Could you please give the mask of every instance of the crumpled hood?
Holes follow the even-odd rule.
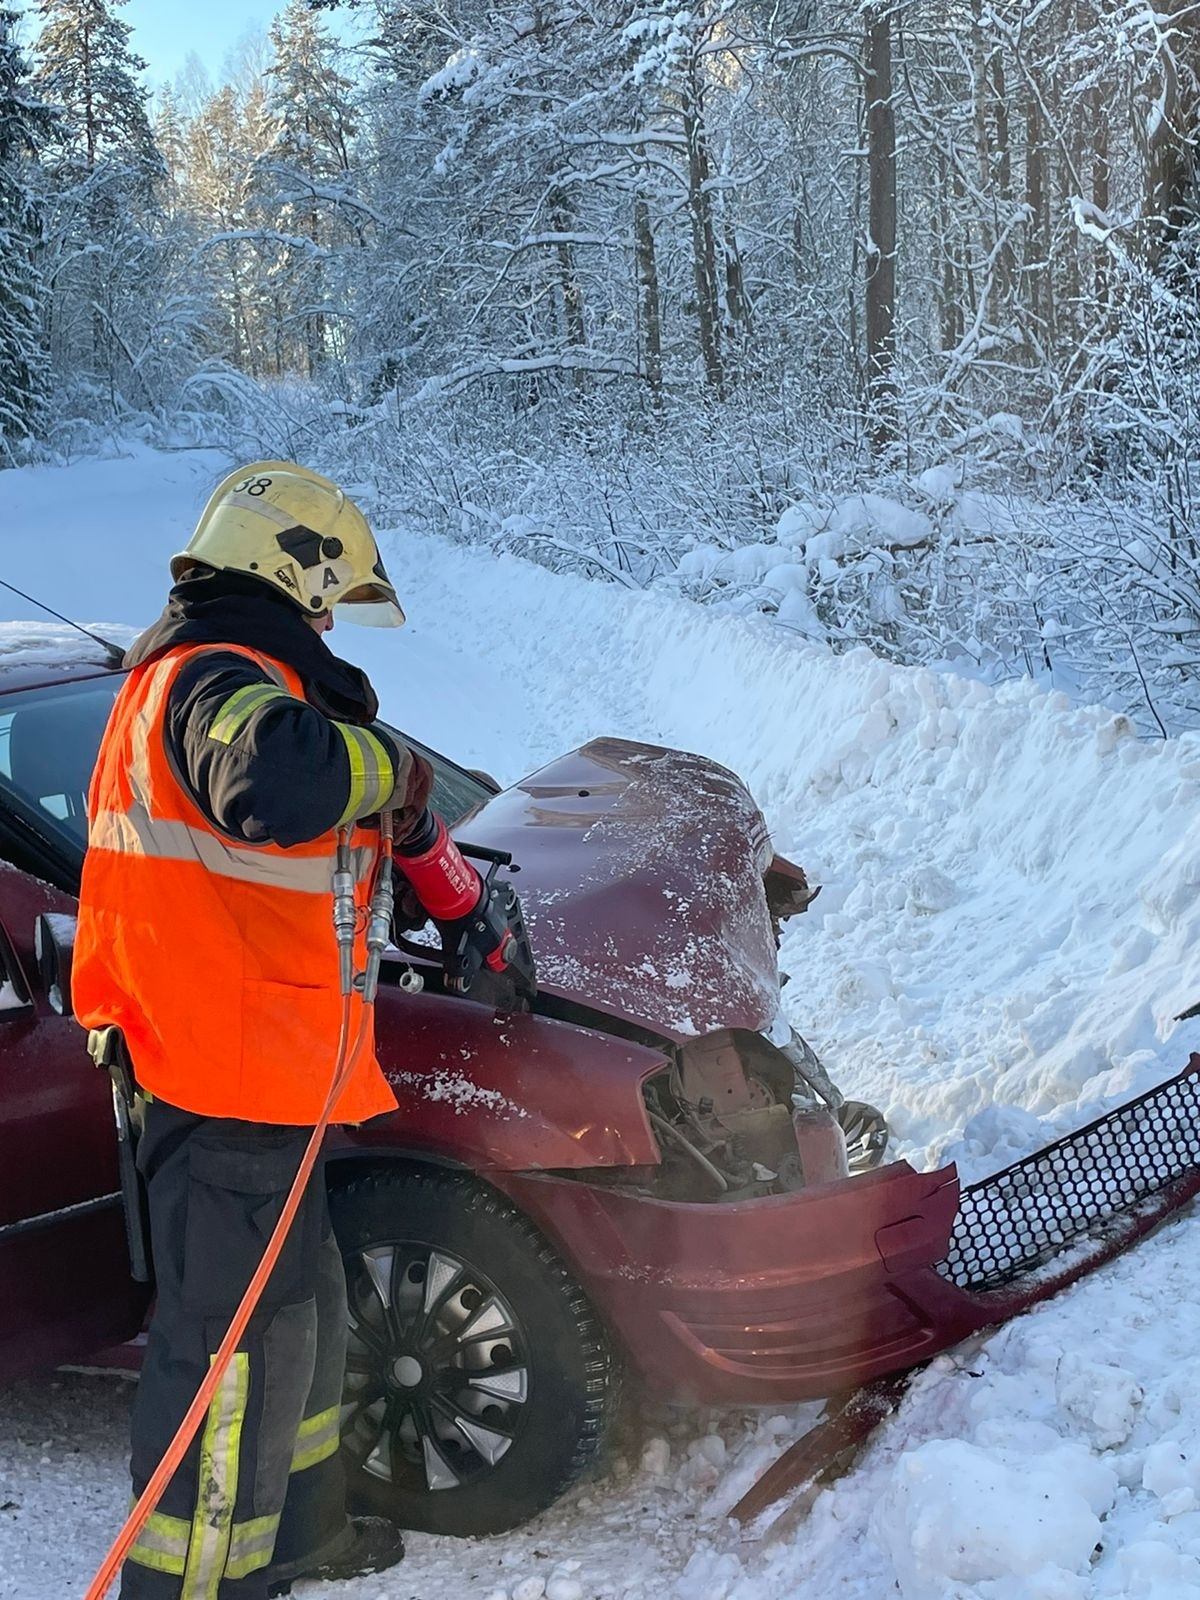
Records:
[[[724,1028],[766,1029],[779,1011],[778,958],[761,877],[772,856],[766,825],[748,790],[737,776],[702,756],[619,740],[601,738],[555,761],[489,801],[454,830],[463,841],[510,851],[519,870],[513,877],[525,914],[542,989],[653,1029],[678,1041]]]

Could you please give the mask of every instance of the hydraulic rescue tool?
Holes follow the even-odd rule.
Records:
[[[382,963],[391,938],[395,899],[394,814],[385,811],[380,818],[380,849],[368,906],[360,907],[355,892],[354,862],[347,830],[339,830],[333,878],[333,925],[338,948],[342,1014],[338,1049],[328,1094],[271,1238],[206,1375],[174,1437],[87,1590],[85,1600],[102,1600],[181,1462],[217,1391],[281,1252],[320,1152],[334,1106],[366,1041]],[[513,862],[506,852],[459,848],[440,819],[429,813],[432,839],[416,857],[401,857],[402,869],[430,916],[443,927],[443,947],[410,946],[425,961],[441,956],[447,987],[466,995],[485,966],[512,978],[515,997],[536,995],[536,970],[517,896],[510,884],[495,882],[496,870]],[[148,1272],[148,1254],[140,1189],[134,1161],[134,1081],[117,1029],[98,1030],[89,1043],[94,1060],[112,1074],[131,1255]],[[366,953],[365,969],[356,972],[355,943],[359,928],[364,926]],[[351,1043],[352,999],[357,992],[364,1003],[357,1034]],[[464,859],[464,851],[490,863],[482,878]]]

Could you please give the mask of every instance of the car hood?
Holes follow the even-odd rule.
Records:
[[[552,994],[619,1017],[680,1041],[723,1028],[765,1029],[780,1007],[776,948],[762,880],[772,856],[766,825],[746,786],[731,772],[698,755],[613,739],[599,739],[544,767],[469,815],[454,829],[461,841],[509,851],[538,969],[539,986]]]

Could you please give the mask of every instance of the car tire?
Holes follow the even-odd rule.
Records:
[[[533,1225],[505,1199],[470,1175],[405,1165],[376,1171],[330,1187],[330,1209],[347,1274],[350,1334],[341,1436],[356,1508],[385,1515],[406,1528],[462,1536],[499,1533],[518,1525],[553,1503],[595,1460],[618,1401],[617,1372],[604,1331],[583,1292]]]

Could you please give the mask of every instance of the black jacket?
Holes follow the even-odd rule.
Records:
[[[302,680],[307,700],[281,694],[268,698],[245,691],[274,683],[255,663],[235,653],[207,652],[181,670],[169,696],[164,723],[167,753],[177,777],[210,824],[233,840],[289,846],[316,838],[336,826],[379,810],[381,793],[391,796],[387,804],[415,819],[424,811],[431,780],[429,765],[376,723],[378,701],[366,675],[334,654],[291,602],[257,579],[237,574],[210,572],[176,584],[161,618],[135,642],[124,659],[127,668],[142,664],[181,644],[236,645],[252,649],[290,666]],[[375,737],[365,745],[381,757],[376,770],[352,769],[350,749],[360,749],[352,730],[367,727]]]

